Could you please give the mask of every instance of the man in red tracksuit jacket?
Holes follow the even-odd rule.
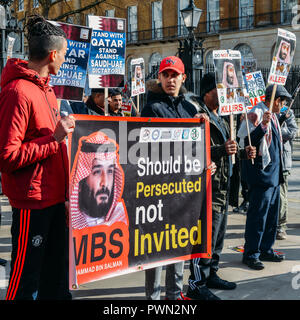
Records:
[[[29,53],[29,60],[10,59],[3,70],[1,80],[0,109],[0,170],[2,174],[3,193],[8,196],[13,212],[13,216],[11,232],[12,236],[12,254],[10,278],[6,296],[6,300],[59,299],[70,299],[71,295],[68,288],[67,269],[68,252],[67,247],[67,228],[65,210],[65,203],[68,199],[68,164],[66,147],[64,139],[68,133],[74,131],[75,121],[72,116],[61,119],[59,115],[56,98],[53,89],[49,86],[50,74],[56,74],[64,61],[67,48],[66,36],[62,30],[39,16],[31,16],[27,22]]]

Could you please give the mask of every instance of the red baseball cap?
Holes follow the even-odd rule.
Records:
[[[170,56],[165,58],[161,61],[159,69],[159,73],[163,72],[165,70],[173,70],[180,74],[184,74],[185,73],[185,69],[184,65],[182,61],[179,57],[174,56]]]

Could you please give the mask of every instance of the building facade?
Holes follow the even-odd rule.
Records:
[[[184,26],[179,12],[189,4],[189,0],[123,0],[97,1],[95,6],[95,1],[87,0],[68,0],[62,1],[48,0],[51,6],[49,10],[43,10],[44,6],[37,0],[16,0],[13,5],[18,19],[22,20],[24,16],[36,12],[47,14],[49,19],[54,19],[71,23],[85,25],[87,14],[125,18],[127,22],[127,62],[130,66],[130,60],[139,57],[144,57],[147,73],[152,73],[162,58],[166,56],[178,54],[179,40],[187,36],[187,31]],[[212,51],[216,49],[238,49],[246,59],[255,59],[259,68],[265,68],[270,67],[271,58],[277,34],[277,28],[281,27],[300,35],[300,20],[297,16],[300,0],[195,0],[195,5],[203,11],[198,27],[195,31],[195,36],[204,39],[204,65],[207,70],[212,66]],[[300,51],[297,50],[293,65],[300,65]],[[291,22],[295,24],[294,29]]]

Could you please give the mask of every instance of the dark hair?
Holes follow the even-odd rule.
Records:
[[[98,93],[104,94],[104,88],[94,88],[92,89],[91,90],[91,94],[94,95]]]
[[[47,57],[52,50],[58,50],[62,49],[64,41],[67,39],[65,32],[59,27],[48,21],[43,17],[39,15],[30,15],[24,28],[27,30],[26,38],[27,37],[29,49],[29,59],[34,61],[38,61],[42,60]]]
[[[119,95],[122,95],[121,91],[117,89],[112,89],[111,91],[110,89],[109,96],[112,97]]]

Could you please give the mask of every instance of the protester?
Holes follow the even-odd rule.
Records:
[[[243,263],[255,270],[260,270],[264,268],[263,261],[281,262],[286,256],[275,253],[272,247],[275,241],[280,200],[280,185],[283,181],[282,142],[281,132],[279,122],[275,114],[279,113],[284,104],[291,96],[283,86],[278,85],[276,89],[272,111],[273,113],[269,111],[272,92],[274,85],[270,85],[266,90],[265,104],[262,102],[255,106],[248,114],[252,145],[256,146],[259,151],[259,155],[255,160],[253,165],[250,161],[246,161],[243,167],[245,178],[249,188],[249,207],[247,212],[247,216],[245,230],[245,241],[243,259]],[[238,133],[240,139],[248,143],[247,131],[245,122],[243,122]]]
[[[148,93],[146,106],[142,109],[141,116],[146,117],[173,118],[192,118],[196,115],[197,111],[192,104],[185,100],[183,84],[186,80],[185,69],[182,61],[177,57],[171,56],[165,58],[162,60],[159,68],[158,81],[154,80],[149,81],[147,84]],[[166,268],[166,299],[173,300],[179,299],[180,300],[185,299],[182,293],[183,285],[183,279],[184,261],[175,264],[167,265]],[[150,300],[160,300],[160,294],[161,290],[160,285],[161,279],[162,267],[145,270],[145,280],[146,298]]]
[[[91,90],[91,94],[88,98],[86,102],[86,105],[88,109],[88,114],[91,115],[105,115],[104,98],[104,88],[95,89],[95,88]]]
[[[280,206],[278,222],[276,237],[277,240],[283,240],[287,238],[286,230],[287,226],[288,210],[288,177],[290,173],[292,166],[292,140],[297,136],[298,127],[296,122],[295,115],[291,109],[287,114],[287,110],[280,112],[279,124],[281,124],[281,128],[283,144],[283,181],[280,186]]]
[[[65,58],[67,50],[67,43],[66,36],[63,31],[40,16],[35,15],[28,18],[26,27],[29,51],[29,60],[9,59],[2,73],[1,81],[0,108],[1,125],[0,130],[0,169],[2,173],[3,191],[12,206],[13,216],[11,232],[12,236],[12,249],[10,278],[6,298],[7,300],[60,299],[72,299],[68,287],[67,258],[68,258],[66,214],[65,202],[68,198],[68,166],[67,151],[64,139],[68,133],[73,132],[75,125],[75,119],[71,116],[60,118],[57,102],[53,89],[49,86],[50,74],[57,74]]]
[[[237,142],[229,138],[229,131],[228,124],[223,118],[218,115],[219,104],[215,78],[215,74],[211,72],[204,75],[200,82],[201,94],[199,101],[201,113],[205,113],[209,118],[210,124],[211,152],[212,161],[216,164],[217,168],[215,173],[212,177],[212,259],[200,258],[196,258],[191,261],[190,268],[191,274],[189,278],[189,287],[186,296],[189,298],[199,300],[219,300],[220,298],[213,294],[209,289],[210,288],[229,290],[236,288],[236,283],[227,281],[220,278],[217,274],[219,266],[220,255],[223,248],[224,239],[227,225],[228,206],[230,183],[230,178],[232,174],[232,164],[229,156],[239,152],[241,158],[254,158],[256,155],[256,148],[248,146],[245,150],[238,150]]]
[[[89,97],[89,96],[84,93],[83,96],[82,101],[69,101],[74,114],[89,114],[89,109],[87,107],[86,103]],[[89,89],[87,88],[86,88],[87,90]]]
[[[115,89],[116,90],[111,90],[109,94],[109,98],[108,102],[109,106],[109,115],[112,116],[119,116],[123,117],[124,116],[121,108],[122,106],[122,96],[121,92]]]

